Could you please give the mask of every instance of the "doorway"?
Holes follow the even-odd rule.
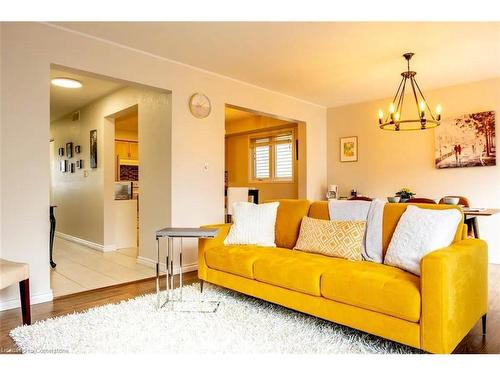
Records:
[[[140,232],[149,230],[149,226],[155,225],[151,218],[155,216],[151,209],[142,210],[144,198],[146,208],[151,206],[138,189],[145,174],[146,194],[155,177],[151,170],[157,160],[147,150],[152,138],[151,131],[164,136],[155,142],[161,142],[163,149],[169,150],[171,107],[170,93],[163,91],[57,66],[51,68],[51,80],[58,78],[69,79],[77,83],[75,88],[51,85],[51,121],[50,125],[51,141],[50,169],[51,175],[50,197],[56,222],[53,250],[54,266],[51,270],[51,287],[56,297],[152,277],[155,275],[147,243],[141,239]],[[144,159],[141,152],[143,137],[145,145]],[[169,218],[162,217],[160,222],[167,223]],[[163,171],[156,171],[157,176],[162,177]],[[141,228],[140,222],[145,222],[145,228]]]
[[[234,188],[248,189],[249,200],[256,203],[279,199],[295,199],[305,196],[305,153],[305,124],[299,121],[284,118],[230,105],[225,106],[225,196],[229,198],[228,191]],[[226,212],[231,211],[226,198]]]

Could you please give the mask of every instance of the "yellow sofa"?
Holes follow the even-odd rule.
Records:
[[[198,256],[199,265],[198,274],[201,281],[205,281],[296,310],[357,329],[433,353],[451,353],[463,338],[487,311],[487,245],[483,240],[466,238],[466,225],[461,225],[457,230],[453,244],[446,248],[437,250],[425,256],[421,264],[421,277],[391,266],[363,261],[352,261],[292,250],[299,233],[300,223],[303,216],[324,219],[329,219],[327,202],[310,202],[306,200],[280,200],[276,224],[276,248],[270,248],[246,245],[234,246],[225,246],[223,242],[230,228],[230,224],[210,225],[220,229],[217,238],[200,240]],[[407,204],[389,204],[385,206],[383,218],[383,246],[386,250],[399,219]],[[422,208],[449,209],[449,205],[416,204]]]

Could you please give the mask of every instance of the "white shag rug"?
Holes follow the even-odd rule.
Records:
[[[304,314],[206,283],[203,294],[199,293],[199,283],[183,288],[183,298],[191,300],[216,300],[221,302],[215,313],[197,312],[177,312],[166,309],[156,310],[156,294],[150,294],[116,304],[109,304],[84,311],[37,322],[30,326],[20,326],[11,331],[10,335],[23,353],[200,353],[291,353],[304,354],[309,353],[322,354],[337,353],[341,354],[354,353],[394,354],[421,353],[419,350]]]

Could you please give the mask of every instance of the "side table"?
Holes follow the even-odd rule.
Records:
[[[182,242],[183,238],[215,238],[219,229],[203,228],[179,228],[167,227],[156,231],[157,256],[156,271],[157,308],[159,309],[170,302],[184,302],[182,296],[182,289],[183,265],[182,254],[183,246]],[[167,298],[165,302],[161,305],[160,296],[160,238],[167,238],[166,270],[166,284]],[[174,238],[180,238],[179,263],[180,272],[179,275],[179,291],[180,295],[177,301],[173,301],[174,279]],[[218,302],[210,301],[196,301],[200,303],[208,302],[211,311],[215,311],[218,306]],[[192,306],[188,309],[180,310],[182,311],[197,311],[199,310]]]

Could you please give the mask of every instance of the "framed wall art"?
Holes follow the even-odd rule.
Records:
[[[495,120],[495,111],[480,112],[467,114],[442,121],[440,126],[435,129],[435,165],[437,169],[450,168],[476,167],[479,166],[496,166]]]
[[[90,168],[97,168],[97,131],[96,129],[90,131]]]
[[[358,161],[358,140],[356,136],[349,137],[340,137],[340,162],[354,162]]]

